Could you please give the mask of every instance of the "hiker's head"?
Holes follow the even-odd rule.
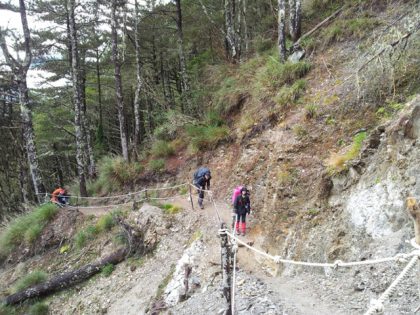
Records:
[[[207,173],[204,175],[205,179],[208,179],[206,180],[210,179],[210,174],[208,173]]]
[[[246,187],[243,187],[241,190],[241,194],[242,196],[246,196],[248,192],[248,191]]]

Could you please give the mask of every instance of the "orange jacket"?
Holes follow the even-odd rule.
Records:
[[[51,201],[54,202],[58,202],[58,198],[56,198],[60,195],[64,195],[65,194],[65,190],[60,187],[56,189],[55,189],[52,194]]]

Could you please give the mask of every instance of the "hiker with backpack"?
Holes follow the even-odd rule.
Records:
[[[198,191],[198,202],[200,209],[204,209],[203,203],[204,195],[204,190],[210,190],[210,184],[211,174],[210,170],[206,167],[201,167],[194,173],[193,182],[194,186],[197,187]]]
[[[242,187],[240,191],[240,195],[236,196],[236,197],[233,204],[236,217],[236,224],[235,229],[237,234],[240,235],[241,230],[244,237],[246,234],[246,217],[247,213],[249,216],[251,209],[249,195],[248,191],[246,187]]]

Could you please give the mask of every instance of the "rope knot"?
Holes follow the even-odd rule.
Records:
[[[219,237],[220,236],[225,235],[227,234],[227,230],[225,229],[219,229],[218,232]]]
[[[334,270],[338,269],[339,266],[343,264],[343,261],[341,260],[336,260],[333,264],[333,269],[336,269]]]
[[[281,257],[279,256],[274,256],[274,261],[276,264],[280,264],[281,262]]]
[[[238,251],[238,246],[235,242],[232,246],[232,252],[235,253]]]
[[[417,250],[420,250],[420,245],[416,243],[416,242],[415,238],[414,238],[410,240],[410,244]]]
[[[383,304],[380,300],[374,299],[372,299],[370,305],[371,303],[371,306],[375,309],[376,313],[383,313],[384,309],[384,305]]]
[[[406,263],[407,261],[408,255],[403,253],[400,253],[395,256],[396,260],[396,262],[402,264],[402,263]]]

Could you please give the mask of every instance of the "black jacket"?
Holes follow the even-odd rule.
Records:
[[[210,190],[210,177],[208,180],[203,176],[196,181],[195,186],[199,189],[203,189]],[[207,189],[206,187],[207,185]]]
[[[248,196],[242,197],[242,195],[238,195],[240,196],[237,196],[234,203],[235,213],[239,215],[243,215],[247,213],[249,214],[250,212],[250,200]]]

